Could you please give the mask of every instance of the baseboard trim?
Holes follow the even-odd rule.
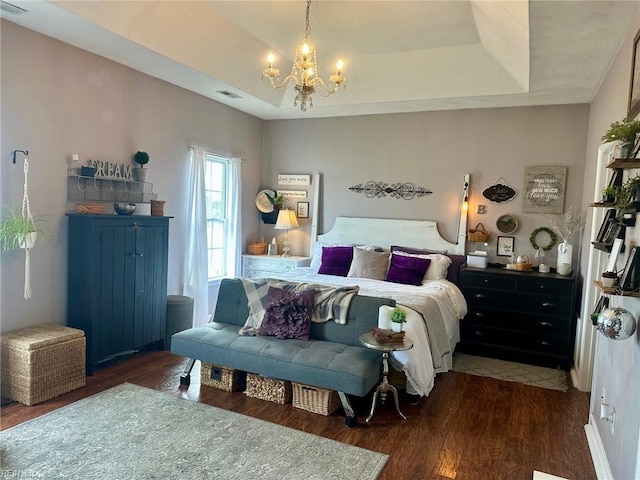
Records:
[[[613,477],[603,444],[595,422],[595,418],[590,414],[589,419],[589,423],[584,426],[585,431],[588,443],[597,478],[600,480],[611,480]]]

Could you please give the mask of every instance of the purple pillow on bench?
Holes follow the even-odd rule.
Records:
[[[292,293],[276,287],[269,287],[267,295],[263,300],[265,307],[265,314],[259,330],[261,335],[275,336],[279,339],[292,338],[308,341],[310,335],[311,319],[314,303],[315,290],[311,289],[296,293]]]

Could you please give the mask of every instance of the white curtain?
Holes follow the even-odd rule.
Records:
[[[228,175],[228,183],[227,187],[228,197],[227,225],[225,243],[227,245],[226,268],[227,276],[232,277],[236,277],[240,276],[241,270],[241,262],[242,244],[240,218],[241,204],[241,158],[233,158],[229,160]]]
[[[193,326],[204,324],[208,322],[208,262],[205,187],[205,151],[193,147],[190,154],[189,193],[189,201],[184,278],[183,294],[194,299],[194,311]]]

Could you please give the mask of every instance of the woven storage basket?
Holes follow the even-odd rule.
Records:
[[[291,382],[262,376],[254,374],[247,373],[245,394],[250,397],[256,398],[282,404],[290,403],[292,399],[292,387]]]
[[[164,214],[164,208],[166,201],[156,200],[150,200],[150,207],[151,215],[154,216],[163,216]]]
[[[327,416],[332,414],[341,404],[338,393],[335,391],[305,385],[293,382],[292,386],[293,392],[293,399],[292,403],[294,407],[306,410],[315,413]]]
[[[485,242],[489,240],[489,232],[485,230],[484,224],[478,223],[475,228],[468,231],[468,241],[473,242]]]
[[[264,236],[257,234],[252,234],[248,246],[248,250],[249,254],[254,255],[261,255],[265,253],[267,245],[264,241]]]
[[[92,203],[76,203],[76,209],[77,213],[84,214],[89,214],[98,215],[103,213],[104,207],[102,204]]]
[[[43,324],[3,334],[0,341],[1,353],[1,382],[2,396],[16,401],[28,406],[39,403],[84,386],[86,381],[85,372],[85,359],[86,351],[84,331],[55,324]]]
[[[201,364],[201,376],[200,374],[201,385],[203,385],[230,392],[240,391],[244,390],[246,382],[246,373],[236,370],[218,366],[209,363],[203,362]]]

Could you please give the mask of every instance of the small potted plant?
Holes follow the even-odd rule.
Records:
[[[607,288],[611,288],[614,286],[617,279],[617,276],[616,272],[610,271],[606,271],[601,274],[602,281],[602,285]]]
[[[272,212],[266,213],[262,213],[262,219],[265,224],[275,224],[277,220],[278,214],[281,208],[284,201],[284,196],[278,193],[275,189],[272,194],[266,191],[264,192],[269,201],[274,207]]]
[[[29,218],[25,218],[20,210],[6,205],[3,209],[2,220],[0,224],[0,243],[3,251],[9,251],[18,248],[29,249],[33,248],[37,240],[48,241],[52,241],[52,232],[46,227],[45,220],[45,216],[40,215]]]
[[[399,332],[403,330],[403,325],[406,321],[406,312],[399,307],[395,307],[392,313],[391,319],[392,325],[392,330],[395,332]]]
[[[640,175],[630,178],[617,190],[617,197],[616,206],[618,210],[617,215],[617,219],[623,224],[627,226],[635,226],[636,216],[636,210],[640,204],[638,204],[638,199],[640,199]]]
[[[603,189],[602,194],[603,195],[602,200],[603,203],[614,203],[615,201],[616,192],[616,188],[612,186],[608,186]]]
[[[134,168],[134,176],[136,180],[140,182],[144,182],[146,177],[146,170],[144,170],[144,166],[149,162],[149,156],[147,152],[141,151],[137,151],[134,157],[134,161],[141,166],[138,168]]]
[[[625,159],[629,157],[635,143],[637,134],[640,133],[640,120],[634,120],[626,118],[621,121],[611,123],[609,129],[601,139],[605,142],[617,142],[620,149],[620,157]]]

